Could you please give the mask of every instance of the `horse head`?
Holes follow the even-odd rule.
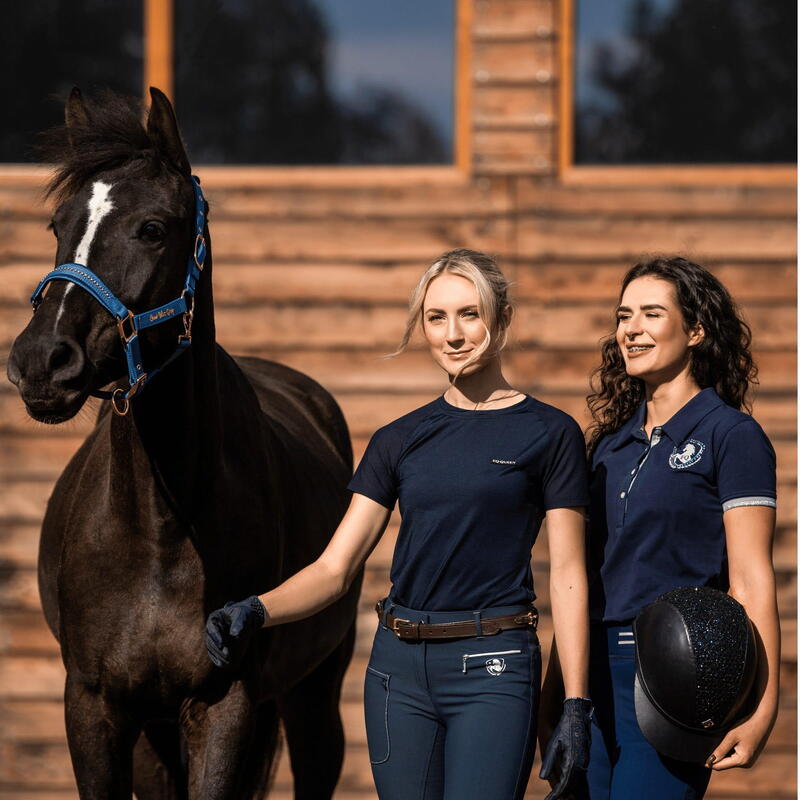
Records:
[[[50,226],[57,239],[56,262],[59,279],[49,278],[34,296],[36,312],[13,345],[8,364],[8,378],[16,385],[30,415],[41,422],[58,423],[75,416],[89,395],[133,370],[132,360],[155,366],[163,364],[175,352],[176,338],[185,330],[186,316],[179,305],[162,312],[166,322],[140,331],[133,360],[124,343],[131,334],[90,292],[92,285],[103,287],[132,314],[158,308],[185,295],[186,263],[190,263],[196,243],[197,208],[203,197],[193,186],[189,162],[182,143],[172,105],[163,93],[151,87],[151,106],[145,127],[134,105],[110,94],[98,103],[87,103],[76,87],[66,103],[65,124],[48,152],[57,169],[48,189],[56,198],[56,209]],[[63,274],[64,267],[83,267],[83,285]]]

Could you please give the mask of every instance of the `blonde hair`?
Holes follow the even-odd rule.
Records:
[[[513,308],[507,297],[509,283],[492,257],[479,251],[461,248],[445,252],[429,266],[412,292],[405,330],[398,349],[388,357],[397,356],[406,349],[416,327],[422,324],[424,299],[431,281],[445,273],[461,276],[471,281],[477,289],[479,316],[486,329],[486,337],[468,360],[459,369],[458,375],[468,366],[478,360],[491,348],[493,353],[499,353],[507,343],[509,323]]]

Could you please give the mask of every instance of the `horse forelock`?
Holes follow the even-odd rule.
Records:
[[[142,105],[139,101],[106,91],[95,100],[85,99],[86,119],[53,128],[43,133],[40,154],[44,160],[54,165],[54,171],[45,192],[60,203],[75,195],[80,189],[100,173],[121,167],[133,161],[140,162],[143,173],[154,176],[167,167],[167,160],[147,133],[143,123]]]

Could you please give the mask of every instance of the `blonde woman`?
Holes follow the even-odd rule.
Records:
[[[583,436],[569,416],[513,388],[503,375],[500,356],[512,316],[505,277],[486,254],[462,249],[445,253],[427,269],[413,293],[407,326],[398,354],[420,327],[435,361],[449,377],[445,394],[376,431],[349,486],[353,493],[351,505],[323,555],[278,587],[211,613],[207,625],[209,657],[219,666],[235,661],[255,630],[307,617],[340,598],[380,538],[398,499],[402,520],[391,568],[392,591],[377,607],[379,620],[365,682],[365,709],[370,760],[380,799],[521,798],[526,788],[534,753],[541,666],[529,555],[543,519],[547,520],[551,561],[551,602],[566,691],[565,712],[544,760],[557,785],[550,798],[562,796],[574,769],[586,769],[590,705],[586,699],[588,634],[583,515],[588,499]]]

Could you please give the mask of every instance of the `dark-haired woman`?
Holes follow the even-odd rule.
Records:
[[[690,800],[703,797],[712,770],[751,766],[763,748],[777,714],[780,641],[774,575],[771,557],[776,499],[774,451],[758,423],[743,408],[756,372],[749,350],[751,334],[722,283],[701,267],[680,257],[637,264],[623,279],[615,332],[604,341],[596,391],[588,398],[594,421],[591,431],[590,580],[591,657],[590,692],[595,704],[589,783],[591,800]],[[631,621],[643,607],[674,587],[696,585],[726,590],[743,605],[756,630],[760,649],[757,708],[747,720],[730,731],[703,766],[675,761],[660,756],[643,737],[634,714],[634,645]]]
[[[403,518],[391,567],[392,592],[378,607],[379,620],[365,682],[365,707],[369,757],[381,800],[442,800],[446,798],[516,799],[525,794],[535,746],[540,670],[529,554],[543,518],[547,519],[551,566],[551,600],[556,636],[561,646],[567,695],[559,726],[544,760],[559,785],[549,798],[561,797],[574,769],[579,775],[588,760],[590,703],[586,697],[588,631],[583,510],[588,499],[583,438],[575,422],[565,414],[514,389],[502,375],[500,356],[511,318],[506,280],[491,257],[475,251],[457,250],[444,254],[427,269],[414,291],[402,351],[416,327],[421,327],[435,363],[445,371],[450,385],[445,394],[376,431],[351,482],[352,503],[326,550],[318,559],[277,587],[212,613],[207,624],[209,657],[219,666],[234,664],[248,640],[258,629],[307,617],[343,595],[382,533],[397,501]]]

